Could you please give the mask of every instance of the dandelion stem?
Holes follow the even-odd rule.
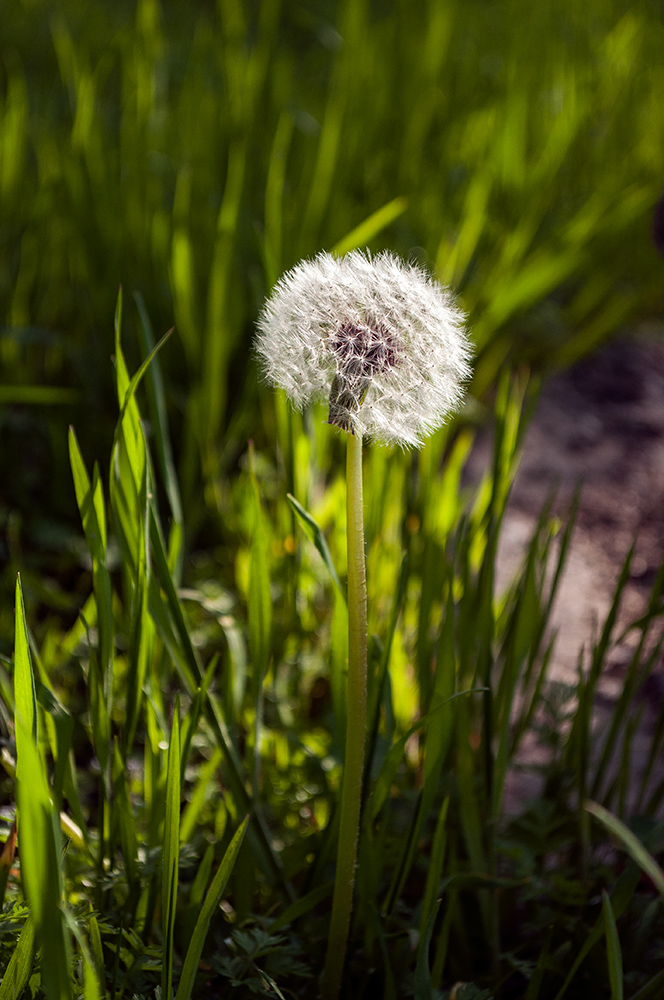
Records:
[[[366,598],[362,485],[362,436],[356,432],[347,435],[347,525],[349,649],[346,744],[341,800],[340,824],[334,893],[323,982],[323,1000],[337,1000],[341,986],[352,906],[361,802],[367,703]]]

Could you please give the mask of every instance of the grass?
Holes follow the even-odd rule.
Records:
[[[368,447],[364,460],[368,604],[368,717],[355,900],[342,997],[428,998],[467,998],[657,997],[662,990],[661,880],[664,712],[654,712],[642,762],[634,749],[647,684],[661,656],[663,570],[656,576],[646,613],[628,625],[633,651],[621,693],[599,732],[595,727],[600,677],[615,644],[630,556],[618,578],[612,608],[580,656],[576,690],[561,689],[546,678],[555,645],[548,626],[573,532],[574,512],[546,503],[515,578],[498,594],[494,574],[505,509],[537,383],[526,374],[572,362],[617,330],[661,307],[661,267],[649,242],[649,217],[661,185],[664,52],[659,4],[595,0],[581,12],[570,0],[536,8],[523,1],[390,3],[161,5],[154,0],[109,5],[33,0],[4,19],[0,77],[0,410],[3,554],[0,642],[1,830],[0,997],[99,998],[316,996],[327,942],[346,725],[345,495],[340,442],[317,410],[300,416],[257,384],[249,346],[258,305],[284,267],[322,248],[389,247],[422,260],[457,289],[470,315],[478,353],[471,407],[415,455]],[[547,749],[536,796],[506,810],[506,784],[523,769],[533,740]],[[494,454],[479,483],[468,485],[467,460],[481,421],[493,422]],[[175,333],[157,346],[154,334],[174,325]]]
[[[93,453],[105,450],[113,420],[107,373],[112,344],[108,322],[118,284],[141,291],[157,329],[178,328],[165,356],[183,491],[194,530],[205,522],[241,439],[251,436],[256,393],[250,357],[250,331],[261,299],[283,269],[322,248],[389,245],[423,260],[462,294],[478,347],[475,391],[483,396],[504,364],[526,360],[540,368],[570,362],[661,302],[661,272],[649,235],[649,213],[660,191],[664,144],[658,103],[664,82],[662,27],[657,4],[594,0],[581,17],[571,0],[538,9],[522,0],[489,6],[481,2],[372,3],[356,0],[331,4],[228,3],[192,8],[149,0],[85,8],[73,0],[61,0],[46,12],[39,1],[6,20],[0,86],[1,232],[0,299],[4,400],[39,404],[25,427],[9,419],[5,435],[19,452],[25,441],[57,470],[66,459],[56,431],[64,419],[80,426]],[[36,490],[16,487],[10,498],[23,511],[39,505]],[[68,510],[68,498],[58,495],[59,511]]]
[[[55,997],[149,997],[176,988],[178,1000],[204,995],[316,996],[326,941],[343,741],[343,653],[334,654],[340,607],[334,573],[343,578],[344,491],[310,452],[298,533],[275,466],[251,453],[230,501],[240,535],[234,592],[197,569],[185,590],[178,581],[181,533],[153,456],[168,451],[158,424],[148,445],[137,395],[148,385],[160,396],[160,352],[154,352],[131,378],[123,359],[120,303],[116,315],[116,373],[119,414],[107,476],[88,470],[71,431],[71,466],[91,563],[91,596],[68,634],[52,621],[38,644],[28,631],[20,583],[17,588],[14,678],[2,673],[4,707],[15,719],[3,759],[10,787],[17,778],[21,880],[10,840],[2,938],[5,981]],[[532,391],[525,380],[503,378],[496,399],[493,463],[475,488],[458,488],[473,432],[459,428],[438,434],[416,455],[367,449],[367,553],[370,625],[368,722],[355,904],[342,996],[433,997],[456,981],[468,982],[467,995],[542,997],[612,994],[630,996],[658,981],[662,922],[657,891],[640,873],[659,880],[661,786],[644,774],[645,809],[635,812],[630,735],[639,692],[655,667],[661,642],[663,571],[656,578],[648,612],[630,626],[638,638],[624,689],[606,726],[606,744],[620,748],[617,766],[597,745],[592,710],[601,669],[617,639],[615,622],[629,567],[628,556],[609,615],[590,650],[590,669],[579,674],[578,708],[545,680],[552,649],[547,626],[573,529],[544,508],[519,571],[504,594],[494,594],[496,550]],[[549,744],[540,795],[505,814],[505,783],[528,733]],[[312,449],[302,416],[291,416],[292,444],[299,457]],[[321,448],[337,445],[332,429],[313,419]],[[651,729],[650,757],[656,761],[664,727],[660,719]],[[616,848],[630,859],[621,873]]]

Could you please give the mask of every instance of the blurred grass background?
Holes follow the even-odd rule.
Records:
[[[530,3],[525,0],[422,0],[178,3],[19,0],[3,4],[0,69],[0,516],[4,562],[21,549],[62,548],[71,505],[65,427],[75,422],[86,455],[107,449],[114,424],[112,317],[118,286],[141,293],[158,335],[174,324],[177,332],[162,355],[184,499],[192,534],[208,529],[218,501],[218,480],[232,467],[248,435],[273,443],[271,403],[256,383],[251,348],[253,322],[265,293],[284,268],[321,249],[389,246],[426,264],[458,290],[471,318],[478,354],[474,392],[482,399],[504,365],[525,361],[544,370],[572,361],[633,320],[662,308],[661,266],[650,241],[650,212],[664,177],[664,5],[654,0]],[[138,364],[137,312],[127,309],[126,351]]]

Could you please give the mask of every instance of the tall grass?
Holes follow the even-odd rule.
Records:
[[[525,357],[544,367],[573,360],[661,299],[661,273],[649,240],[648,213],[659,191],[664,150],[659,101],[664,84],[662,24],[655,4],[595,0],[580,13],[572,0],[534,7],[523,0],[407,4],[344,0],[330,5],[227,2],[190,8],[151,0],[90,7],[72,1],[46,5],[40,1],[9,10],[4,20],[0,121],[2,263],[0,275],[4,400],[90,406],[112,426],[106,375],[111,343],[106,326],[117,284],[140,289],[160,330],[175,322],[178,335],[164,360],[175,381],[183,488],[188,504],[197,505],[200,468],[209,482],[229,458],[228,437],[245,432],[255,403],[252,373],[247,381],[251,326],[261,297],[286,267],[319,249],[388,242],[403,253],[421,257],[459,290],[471,316],[479,351],[475,389],[484,393],[506,360]]]
[[[0,687],[12,734],[1,758],[18,803],[18,860],[7,838],[1,1000],[28,988],[52,997],[147,997],[177,989],[177,1000],[198,996],[315,996],[326,944],[343,752],[343,651],[333,652],[345,628],[337,587],[343,566],[344,490],[326,474],[325,451],[337,441],[322,420],[292,416],[299,502],[291,506],[269,455],[250,454],[227,507],[237,537],[235,584],[224,590],[202,562],[188,568],[188,588],[179,585],[181,532],[153,455],[166,452],[165,425],[154,424],[154,444],[146,441],[138,396],[163,404],[159,352],[153,351],[132,377],[123,359],[120,303],[116,315],[116,384],[119,414],[109,463],[90,469],[71,431],[71,465],[91,566],[80,616],[67,633],[55,621],[31,637],[18,584],[13,682],[3,668]],[[370,624],[368,724],[355,902],[343,996],[431,997],[457,981],[470,983],[466,995],[601,996],[621,982],[627,995],[656,995],[662,925],[657,893],[641,880],[641,869],[659,883],[662,781],[656,766],[664,727],[660,718],[648,730],[649,760],[635,797],[631,734],[639,719],[637,697],[655,668],[662,640],[662,571],[657,575],[647,613],[629,626],[638,639],[624,688],[598,743],[592,712],[599,675],[616,640],[617,614],[629,570],[629,556],[575,692],[562,693],[546,679],[554,641],[548,627],[573,528],[573,505],[566,525],[545,506],[519,569],[504,594],[495,594],[495,557],[532,391],[525,380],[505,376],[496,397],[493,463],[477,486],[459,488],[473,433],[459,428],[436,434],[416,456],[369,448],[367,455],[367,554]],[[549,746],[538,795],[505,812],[505,783],[524,763],[519,750],[533,736]],[[612,850],[630,858],[622,870]]]

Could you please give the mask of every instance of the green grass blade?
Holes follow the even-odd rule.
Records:
[[[610,895],[612,910],[615,919],[618,919],[627,908],[635,892],[641,876],[638,864],[630,862],[622,873]],[[562,1000],[569,986],[581,965],[592,949],[604,935],[604,916],[602,912],[599,917],[570,968],[562,986],[556,995],[555,1000]]]
[[[433,908],[428,919],[425,931],[421,937],[418,945],[414,981],[414,994],[415,1000],[433,1000],[431,976],[429,965],[428,951],[434,927],[440,904],[440,899]]]
[[[33,968],[36,947],[35,942],[35,925],[33,915],[28,915],[20,934],[15,948],[0,983],[0,1000],[17,1000],[27,985]]]
[[[270,589],[270,572],[268,543],[255,468],[253,444],[249,444],[250,500],[253,520],[249,569],[248,614],[249,646],[252,662],[252,689],[255,717],[254,772],[253,783],[255,796],[258,790],[262,744],[263,685],[269,662],[271,647],[272,613],[272,601]]]
[[[30,740],[36,745],[38,740],[38,724],[36,690],[29,649],[24,603],[20,576],[17,576],[15,592],[15,642],[14,665],[14,697],[16,716],[22,721],[22,728],[16,734],[17,770],[19,766],[23,742],[23,733],[27,733]]]
[[[270,933],[276,933],[284,929],[322,903],[332,895],[334,883],[328,882],[316,888],[298,899],[284,910],[270,925]]]
[[[18,717],[16,723],[17,740],[21,740],[21,751],[17,766],[17,794],[18,838],[21,861],[21,880],[35,923],[35,940],[41,952],[42,982],[49,1000],[71,1000],[69,940],[66,931],[62,906],[62,887],[60,867],[60,849],[59,816],[53,806],[49,792],[48,784],[36,744]]]
[[[342,256],[356,248],[366,246],[384,229],[403,214],[408,209],[408,199],[404,197],[397,197],[373,213],[334,245],[331,252],[336,255]]]
[[[635,993],[630,998],[630,1000],[659,1000],[664,994],[664,970],[662,970],[654,976]]]
[[[39,682],[37,689],[38,693],[38,701],[45,713],[46,725],[49,732],[49,738],[55,763],[53,782],[53,797],[55,806],[58,811],[61,809],[64,783],[69,765],[69,756],[73,738],[74,722],[72,718],[52,692],[44,683]]]
[[[146,385],[150,415],[154,434],[158,463],[173,517],[178,524],[183,524],[183,515],[180,493],[171,446],[163,373],[155,344],[153,331],[145,303],[140,292],[135,292],[134,295],[140,318],[139,334],[145,354],[152,359],[146,374]]]
[[[174,957],[174,935],[177,899],[179,862],[179,837],[180,799],[180,771],[181,759],[179,705],[179,696],[175,703],[169,743],[166,784],[166,803],[162,855],[162,976],[161,985],[163,998],[171,998]]]
[[[537,964],[529,981],[524,1000],[539,1000],[542,985],[549,961],[551,938],[551,932],[549,932],[538,959]]]
[[[604,889],[602,896],[602,905],[607,947],[607,954],[610,984],[611,988],[611,1000],[623,1000],[623,978],[622,955],[614,914],[608,894]]]
[[[247,829],[249,818],[246,817],[234,835],[226,851],[205,898],[188,947],[175,1000],[190,1000],[194,986],[195,977],[209,927],[210,922],[220,900],[232,871]]]
[[[180,933],[181,946],[185,954],[189,946],[194,929],[199,916],[211,875],[214,858],[214,845],[209,843],[197,870],[190,892],[183,923]],[[183,835],[183,824],[181,824],[180,835],[181,845],[188,842]]]
[[[593,816],[615,837],[630,856],[648,876],[653,882],[660,893],[664,896],[664,872],[634,833],[620,820],[599,804],[591,801],[585,803],[585,809]]]
[[[428,867],[420,919],[420,935],[424,934],[435,905],[443,870],[447,843],[447,836],[446,825],[450,799],[449,794],[443,801],[439,813],[431,849],[431,855]]]
[[[330,574],[333,583],[345,601],[345,593],[336,571],[330,551],[322,531],[317,522],[291,494],[287,494],[287,499],[308,539],[314,544]]]
[[[127,780],[125,765],[116,739],[114,743],[113,772],[114,824],[117,828],[114,832],[119,840],[125,867],[126,875],[130,888],[138,885],[138,871],[137,867],[138,853],[138,843],[135,824]]]

